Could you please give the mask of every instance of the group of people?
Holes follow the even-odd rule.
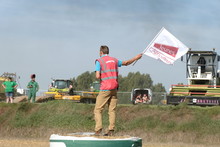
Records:
[[[18,84],[14,81],[13,81],[12,77],[8,77],[8,80],[4,81],[2,85],[5,90],[6,99],[6,103],[13,103],[14,95],[16,87],[17,89]],[[33,103],[35,103],[36,95],[36,94],[39,89],[39,86],[37,82],[35,80],[36,76],[37,75],[33,74],[31,76],[31,81],[28,83],[27,88],[29,89],[28,96],[28,102],[31,102],[31,99]]]
[[[147,94],[143,94],[143,97],[142,94],[138,94],[136,97],[134,102],[136,103],[134,104],[143,103],[148,103],[146,102],[150,101],[150,99]]]

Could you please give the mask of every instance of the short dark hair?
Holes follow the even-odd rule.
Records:
[[[31,75],[31,79],[36,78],[36,76],[37,75],[33,74]]]
[[[108,46],[104,45],[103,44],[100,48],[100,52],[101,51],[105,54],[109,54],[109,50]]]

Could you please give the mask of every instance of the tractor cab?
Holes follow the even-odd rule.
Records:
[[[96,81],[91,84],[90,85],[90,91],[93,92],[99,92],[100,88],[100,82]]]
[[[131,100],[134,105],[137,104],[150,104],[152,100],[152,93],[151,89],[145,88],[136,88],[132,90],[131,95]]]
[[[53,92],[59,91],[60,92],[68,92],[71,87],[73,84],[71,80],[56,79],[54,80],[53,80],[50,87],[48,91]]]
[[[219,58],[219,57],[215,51],[188,51],[187,56],[186,54],[187,68],[187,73],[188,85],[211,85],[215,86],[219,84],[218,64]]]

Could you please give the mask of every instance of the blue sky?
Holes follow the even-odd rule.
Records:
[[[108,45],[110,49],[110,55],[122,60],[126,60],[142,52],[163,26],[186,45],[194,50],[212,50],[214,47],[219,54],[220,42],[220,14],[220,1],[216,0],[209,1],[201,0],[0,0],[0,40],[1,56],[0,61],[1,65],[0,74],[4,72],[15,72],[21,77],[20,82],[22,88],[24,88],[29,80],[30,74],[35,73],[41,89],[47,89],[50,82],[51,78],[64,78],[68,79],[77,76],[86,71],[94,71],[94,60],[98,58],[100,45]],[[162,83],[168,91],[171,84],[176,84],[181,82],[187,85],[185,63],[177,60],[174,65],[168,65],[144,55],[143,58],[133,66],[120,68],[120,73],[125,76],[129,72],[134,72],[149,73],[155,84]]]

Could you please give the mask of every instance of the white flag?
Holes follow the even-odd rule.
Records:
[[[167,64],[173,64],[175,60],[176,60],[185,54],[186,54],[189,48],[187,47],[174,36],[164,28],[163,27],[160,31],[143,52],[144,54],[153,58],[158,59],[162,61]]]

